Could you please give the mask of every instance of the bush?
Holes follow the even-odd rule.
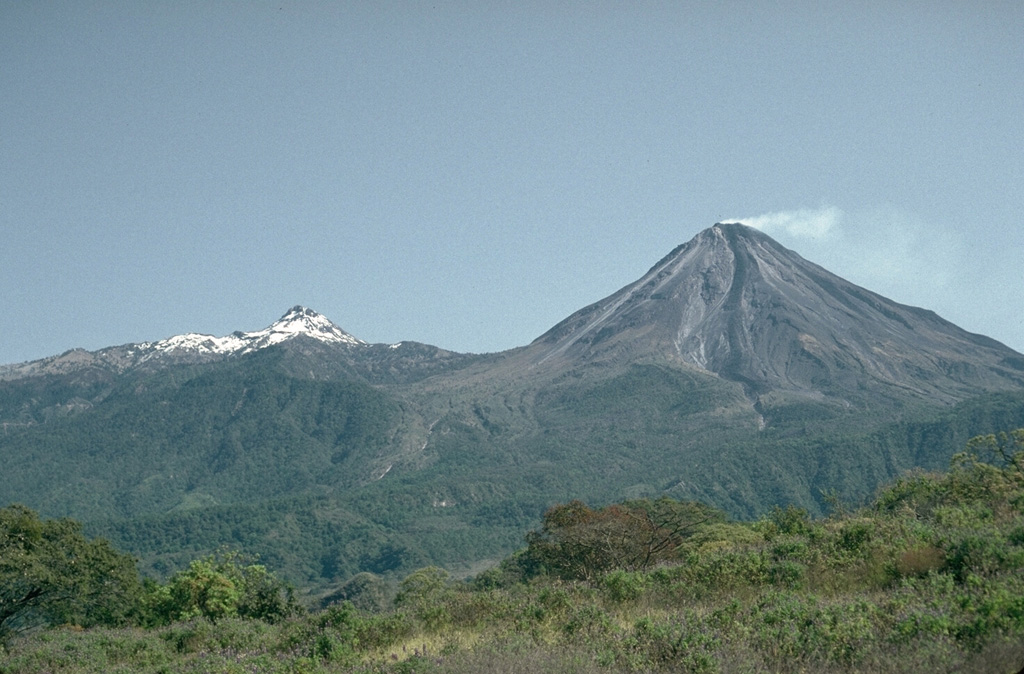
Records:
[[[438,567],[431,566],[417,570],[410,574],[401,582],[394,603],[396,607],[406,608],[430,630],[435,630],[450,619],[448,602],[453,598],[453,593],[448,572]]]
[[[923,576],[929,573],[937,571],[944,567],[946,559],[944,551],[932,545],[922,544],[901,552],[895,562],[894,568],[895,574],[899,577],[908,577]]]
[[[244,561],[240,553],[231,551],[192,561],[187,569],[174,575],[165,586],[149,583],[144,601],[147,623],[157,625],[203,617],[213,622],[233,616],[260,620],[271,623],[278,622],[301,611],[292,589],[261,565]]]
[[[649,578],[646,574],[621,570],[616,570],[604,576],[601,582],[607,597],[612,601],[618,603],[637,600],[644,592],[649,582]]]
[[[546,571],[567,580],[596,581],[610,570],[642,571],[677,558],[677,552],[686,541],[704,526],[724,520],[724,513],[699,503],[662,498],[656,501],[640,500],[594,509],[577,500],[567,504],[554,506],[545,513],[542,528],[527,535],[526,567],[534,574]]]

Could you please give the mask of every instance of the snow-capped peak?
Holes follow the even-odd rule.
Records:
[[[300,335],[303,335],[326,342],[356,345],[365,345],[366,343],[345,332],[324,316],[313,310],[302,306],[295,306],[280,319],[264,330],[247,333],[234,333],[238,337],[250,341],[253,349],[273,345]]]
[[[302,306],[295,306],[277,321],[263,330],[251,332],[238,332],[222,337],[193,333],[188,333],[140,346],[156,352],[169,353],[220,354],[245,353],[277,344],[299,336],[305,336],[325,342],[357,346],[367,344],[347,333],[321,314]]]

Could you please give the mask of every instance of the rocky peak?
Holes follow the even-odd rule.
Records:
[[[351,346],[366,346],[367,343],[347,333],[324,316],[309,308],[296,305],[264,330],[249,332],[238,331],[223,337],[197,333],[185,333],[154,342],[135,343],[109,347],[93,352],[77,349],[65,353],[36,361],[0,367],[0,381],[42,375],[59,375],[92,369],[122,372],[139,366],[158,367],[166,364],[207,362],[229,356],[247,353],[300,337],[316,340],[323,343]]]
[[[329,343],[356,345],[366,345],[364,341],[358,339],[343,330],[321,314],[311,309],[297,305],[284,314],[281,319],[262,331],[234,334],[249,343],[248,351],[282,342],[301,335]]]
[[[263,330],[248,332],[237,332],[224,337],[216,337],[194,333],[188,333],[145,345],[154,352],[180,354],[190,352],[201,354],[217,354],[246,353],[277,344],[301,336],[312,338],[323,342],[356,346],[366,344],[343,330],[324,316],[311,309],[295,305],[278,320]]]
[[[1019,354],[991,339],[968,333],[929,311],[902,305],[855,285],[802,258],[759,231],[738,223],[718,223],[672,251],[637,281],[568,317],[530,345],[536,364],[595,362],[653,357],[680,361],[742,384],[752,398],[774,390],[841,397],[866,387],[895,387],[921,395],[951,399],[965,392],[1015,387],[1024,384]]]

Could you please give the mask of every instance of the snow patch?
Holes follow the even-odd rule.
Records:
[[[263,330],[248,332],[237,332],[223,337],[194,333],[187,333],[156,342],[139,344],[140,349],[150,352],[150,355],[170,353],[204,355],[242,354],[275,345],[300,336],[305,336],[327,343],[361,346],[368,344],[341,329],[324,316],[308,308],[296,305],[280,319]]]

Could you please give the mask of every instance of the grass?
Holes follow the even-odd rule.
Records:
[[[961,455],[947,473],[907,475],[888,486],[865,509],[816,520],[797,508],[779,509],[756,523],[711,524],[683,544],[671,562],[645,570],[614,569],[587,583],[523,571],[523,556],[514,556],[472,582],[454,581],[438,568],[419,569],[402,583],[396,602],[380,610],[359,610],[343,603],[271,624],[229,617],[214,623],[202,618],[157,628],[52,628],[13,640],[0,660],[0,674],[131,672],[161,674],[173,672],[409,674],[491,672],[517,674],[540,672],[671,672],[722,673],[985,672],[1014,674],[1024,662],[1024,461],[992,465]]]

